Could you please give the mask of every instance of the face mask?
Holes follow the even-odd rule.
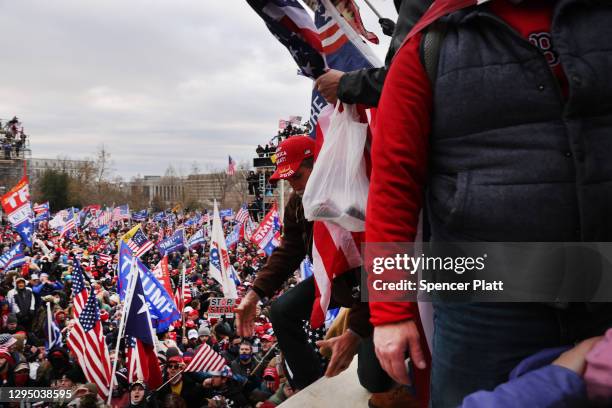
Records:
[[[251,354],[240,354],[239,358],[244,361],[249,360],[251,358]]]

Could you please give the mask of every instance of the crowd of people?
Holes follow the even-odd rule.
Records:
[[[611,239],[612,168],[605,152],[610,152],[612,86],[608,86],[612,57],[607,41],[612,10],[607,2],[537,1],[442,2],[430,8],[432,0],[396,0],[398,23],[380,20],[385,32],[393,36],[384,67],[345,72],[325,66],[315,80],[316,91],[330,103],[341,102],[377,108],[369,152],[369,179],[365,231],[353,231],[340,243],[341,230],[306,219],[302,198],[315,162],[315,142],[296,129],[279,132],[274,141],[255,149],[260,158],[276,153],[273,180],[285,179],[293,190],[284,211],[283,237],[269,257],[249,242],[240,242],[228,257],[241,279],[238,289],[239,302],[233,318],[214,318],[208,314],[209,299],[223,295],[223,288],[205,273],[212,257],[205,245],[190,253],[174,253],[168,258],[175,287],[179,284],[177,271],[187,267],[191,300],[171,329],[158,334],[158,358],[166,383],[153,391],[143,381],[126,382],[125,354],[111,355],[120,368],[112,395],[115,406],[272,407],[324,376],[332,377],[347,369],[357,355],[359,383],[371,393],[369,407],[425,407],[444,408],[609,406],[612,401],[612,303],[592,299],[507,302],[448,302],[436,297],[429,308],[414,301],[361,301],[362,292],[369,290],[360,278],[360,256],[351,257],[351,243],[413,243],[418,237],[435,242],[607,242]],[[87,382],[69,350],[62,346],[44,347],[44,317],[49,303],[55,323],[69,333],[73,311],[70,288],[76,262],[80,262],[96,291],[107,344],[117,344],[117,324],[122,307],[115,289],[117,259],[104,264],[98,254],[116,256],[118,239],[129,227],[116,224],[107,238],[85,231],[65,241],[42,225],[25,267],[4,273],[0,328],[0,379],[4,385],[36,385],[74,389],[76,406],[97,406],[95,385]],[[315,345],[329,347],[330,361],[321,361],[303,325],[309,320],[318,328],[330,305],[344,307],[342,318],[335,319],[333,336]],[[194,373],[182,371],[205,344],[224,357],[221,370]],[[334,252],[342,243],[340,261],[322,265],[319,274],[297,278],[296,271],[323,259],[318,249]],[[165,226],[148,219],[143,230],[156,242]],[[1,235],[6,251],[17,237],[6,225]],[[142,259],[151,269],[161,256],[153,249]],[[314,246],[315,230],[328,241],[328,246]]]
[[[9,160],[15,157],[19,157],[22,150],[26,148],[27,136],[24,132],[24,128],[18,118],[15,116],[3,125],[0,120],[0,135],[2,136],[0,140],[4,154],[4,159]]]
[[[285,127],[277,132],[277,135],[272,138],[264,147],[260,144],[256,147],[256,152],[260,158],[263,157],[271,157],[275,152],[278,144],[292,136],[301,135],[306,135],[310,133],[310,123],[307,122],[303,124],[287,123]]]
[[[73,324],[74,299],[71,289],[77,261],[94,289],[100,308],[100,318],[112,362],[117,359],[117,370],[112,395],[112,407],[186,406],[195,407],[273,407],[291,396],[294,392],[286,377],[282,353],[278,348],[269,316],[269,308],[265,304],[258,310],[257,327],[252,336],[242,337],[236,333],[233,316],[208,316],[209,298],[223,297],[223,291],[218,282],[208,276],[210,252],[209,243],[169,254],[167,260],[173,287],[179,286],[180,272],[186,266],[187,303],[182,312],[184,316],[162,333],[158,333],[157,352],[165,380],[172,380],[160,389],[152,390],[142,381],[128,383],[124,347],[116,356],[114,351],[118,338],[118,327],[123,307],[117,289],[118,239],[130,229],[130,222],[115,223],[107,236],[98,236],[93,228],[80,229],[69,238],[63,238],[44,221],[38,225],[36,243],[26,250],[26,263],[18,268],[1,272],[0,304],[0,386],[36,386],[73,390],[74,399],[66,402],[67,406],[104,406],[95,385],[88,382],[72,351],[66,345],[66,338]],[[257,245],[243,239],[229,250],[229,259],[240,280],[237,289],[240,298],[249,287],[258,271],[265,264],[267,257]],[[177,374],[190,362],[199,346],[205,343],[225,358],[226,366],[218,372]],[[153,242],[172,228],[164,222],[156,222],[149,218],[143,225],[143,230]],[[3,254],[20,239],[4,219],[0,231]],[[47,329],[47,303],[54,322],[62,333],[60,342],[49,345]],[[156,247],[142,256],[142,262],[152,270],[162,258]],[[229,234],[234,229],[234,221],[230,218],[224,221],[225,234]],[[190,214],[179,215],[174,228],[180,227]],[[300,275],[288,281],[283,290],[297,284]],[[194,232],[196,227],[189,226],[186,235]],[[108,262],[103,261],[107,255],[113,259]]]

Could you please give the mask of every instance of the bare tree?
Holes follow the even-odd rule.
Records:
[[[106,148],[104,144],[101,144],[98,149],[96,154],[95,163],[97,172],[96,177],[96,182],[98,186],[101,186],[103,182],[108,180],[112,174],[114,170],[110,152]]]

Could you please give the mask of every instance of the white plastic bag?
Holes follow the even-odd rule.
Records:
[[[364,156],[364,151],[367,135],[367,124],[360,122],[354,105],[344,104],[344,111],[339,111],[340,102],[338,102],[330,122],[329,129],[325,136],[324,142],[306,186],[303,197],[304,215],[309,220],[320,220],[334,222],[349,231],[365,231],[365,213],[369,184]]]

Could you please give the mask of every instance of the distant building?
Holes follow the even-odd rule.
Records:
[[[136,179],[129,183],[132,192],[139,192],[143,194],[146,199],[148,199],[149,204],[158,201],[166,206],[173,205],[183,200],[184,194],[184,189],[182,179],[175,177],[167,177],[149,175]]]
[[[215,199],[227,206],[236,207],[244,203],[246,191],[246,183],[243,172],[239,171],[236,175],[227,179],[225,173],[193,174],[185,177],[147,176],[133,180],[129,184],[132,193],[142,193],[150,204],[157,203],[165,207],[170,207],[179,203],[185,206],[195,205],[206,208],[211,208]]]
[[[82,168],[87,165],[88,162],[84,160],[58,159],[35,158],[27,159],[28,173],[33,180],[37,179],[43,175],[46,170],[53,170],[65,173],[72,177],[77,177]]]

